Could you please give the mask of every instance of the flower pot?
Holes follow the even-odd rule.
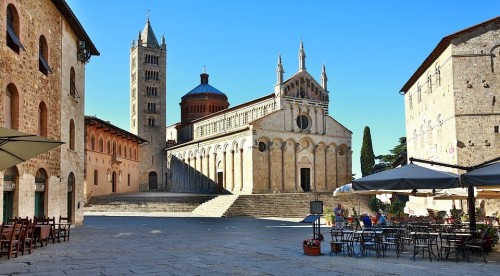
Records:
[[[304,254],[310,256],[317,256],[321,254],[321,247],[317,246],[305,246],[304,244],[303,248]]]

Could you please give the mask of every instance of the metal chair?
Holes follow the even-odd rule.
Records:
[[[488,227],[484,229],[482,233],[481,232],[480,237],[474,236],[474,235],[466,241],[465,246],[465,250],[467,250],[467,256],[469,256],[471,251],[475,250],[479,252],[480,256],[482,255],[485,263],[487,263],[486,256],[487,252],[485,250],[485,241],[487,237],[489,231],[492,226],[493,225],[489,225]]]

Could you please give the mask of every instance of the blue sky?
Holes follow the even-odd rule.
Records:
[[[399,137],[405,136],[405,126],[403,97],[398,92],[443,37],[500,15],[500,5],[497,0],[466,0],[344,1],[326,1],[264,0],[246,1],[224,0],[177,1],[155,0],[66,0],[102,55],[92,58],[86,68],[85,114],[97,116],[129,131],[129,52],[132,41],[144,27],[148,11],[151,23],[158,40],[165,36],[167,47],[167,125],[180,121],[179,101],[181,97],[199,84],[199,75],[205,65],[210,78],[210,84],[227,94],[231,107],[271,93],[275,84],[277,56],[281,54],[286,79],[297,72],[299,42],[303,40],[307,57],[306,64],[308,72],[320,82],[321,67],[324,63],[329,78],[328,87],[330,94],[330,115],[353,132],[353,173],[360,177],[360,151],[364,126],[370,127],[375,155],[386,154],[398,143]]]

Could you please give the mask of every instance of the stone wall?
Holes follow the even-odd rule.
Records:
[[[45,183],[39,186],[44,203],[42,213],[50,217],[69,216],[77,226],[83,222],[83,209],[78,209],[83,199],[83,172],[84,168],[83,143],[84,80],[85,72],[85,64],[77,60],[77,50],[78,40],[74,31],[52,1],[26,0],[27,1],[7,0],[0,3],[0,17],[6,19],[6,11],[9,4],[13,5],[15,12],[15,19],[19,24],[18,37],[24,48],[17,52],[6,45],[6,24],[0,24],[0,30],[4,35],[0,36],[0,87],[2,87],[0,95],[0,125],[7,126],[32,134],[44,135],[45,130],[40,131],[40,125],[46,125],[46,136],[51,139],[65,142],[65,144],[18,165],[11,171],[16,187],[13,193],[13,208],[12,216],[25,216],[32,217],[35,213],[35,176]],[[51,71],[46,74],[39,69],[39,46],[42,35],[46,42],[46,59]],[[17,111],[8,115],[5,106],[7,89],[17,98],[12,108]],[[75,86],[79,95],[78,99],[69,95],[70,72],[73,67],[75,74]],[[40,124],[40,108],[45,106],[47,115],[46,124]],[[74,149],[70,149],[70,121],[74,124]],[[73,206],[67,206],[69,195]],[[0,197],[0,206],[3,206],[3,197]],[[72,193],[68,185],[73,182]],[[3,176],[0,183],[3,184]],[[13,123],[6,121],[10,119]]]

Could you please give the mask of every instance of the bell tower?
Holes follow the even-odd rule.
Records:
[[[164,36],[159,44],[153,31],[150,21],[148,16],[146,24],[142,32],[140,32],[136,41],[132,40],[132,45],[130,51],[130,126],[131,132],[150,142],[140,148],[138,159],[139,160],[140,186],[141,191],[158,190],[164,190],[166,187],[165,151],[166,145],[166,67],[167,51]]]

